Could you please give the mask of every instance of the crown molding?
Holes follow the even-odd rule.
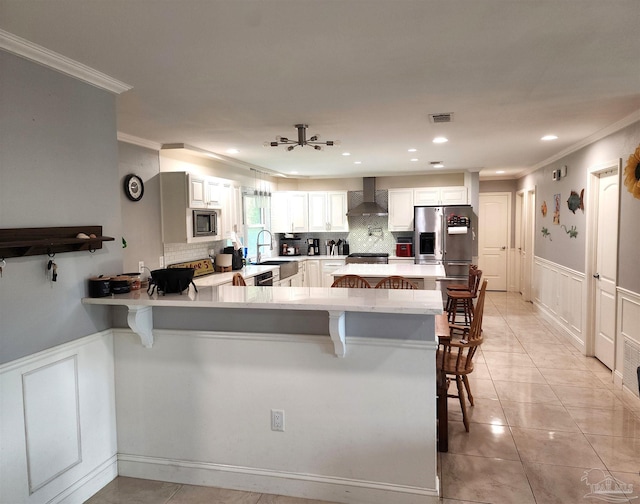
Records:
[[[546,159],[536,164],[522,172],[521,176],[527,175],[541,168],[549,165],[572,153],[577,151],[622,129],[636,122],[640,121],[640,110],[637,110],[618,121],[610,125],[569,147]]]
[[[161,149],[166,151],[175,150],[182,150],[201,157],[218,160],[228,165],[250,171],[256,171],[273,176],[281,177],[285,175],[273,170],[265,168],[264,167],[212,152],[198,147],[183,143],[169,143],[165,144],[162,144]]]
[[[35,62],[90,84],[101,89],[117,94],[130,90],[133,87],[87,66],[8,32],[0,29],[0,48],[6,51]]]
[[[136,145],[157,151],[161,150],[162,144],[138,137],[117,131],[117,140],[127,143]]]

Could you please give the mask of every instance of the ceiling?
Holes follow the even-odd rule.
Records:
[[[134,86],[117,97],[118,132],[160,144],[184,143],[284,174],[317,177],[423,174],[434,171],[480,171],[481,179],[516,177],[583,142],[640,110],[640,5],[637,0],[414,0],[135,0],[0,0],[0,28]],[[319,151],[309,148],[263,147],[278,135],[296,139],[296,123],[309,124],[308,135],[319,133],[321,140],[340,140],[342,144]],[[431,113],[453,113],[453,122],[433,125],[428,118]],[[435,136],[446,136],[450,141],[437,145],[431,142]],[[549,143],[539,140],[546,133],[559,136]],[[429,163],[440,160],[446,167],[438,170]],[[229,148],[239,149],[237,154],[227,154]]]

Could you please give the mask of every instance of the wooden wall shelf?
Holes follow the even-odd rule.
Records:
[[[106,241],[114,241],[114,237],[102,236],[102,226],[71,226],[66,227],[22,228],[0,229],[0,259],[26,256],[52,254],[85,250],[92,251],[102,248],[102,243]],[[80,233],[97,236],[94,238],[85,239],[75,237]]]

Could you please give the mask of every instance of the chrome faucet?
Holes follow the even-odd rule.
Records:
[[[260,251],[261,247],[264,247],[269,246],[271,251],[272,249],[273,251],[273,239],[272,234],[269,230],[265,229],[263,229],[258,233],[257,238],[256,248],[257,250],[257,263],[261,263],[261,255]],[[270,240],[270,242],[261,244],[260,242],[260,238],[261,234],[265,232],[269,234]]]

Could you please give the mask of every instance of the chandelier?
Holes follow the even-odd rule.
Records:
[[[264,145],[267,146],[276,147],[280,145],[288,145],[287,150],[292,151],[297,146],[303,146],[308,145],[313,146],[314,149],[319,150],[323,150],[323,145],[331,146],[335,145],[339,145],[340,141],[329,141],[321,142],[318,135],[314,135],[307,139],[306,136],[306,130],[309,126],[305,124],[296,124],[295,126],[298,131],[298,141],[289,139],[285,137],[277,136],[276,141],[270,142],[265,142]]]

